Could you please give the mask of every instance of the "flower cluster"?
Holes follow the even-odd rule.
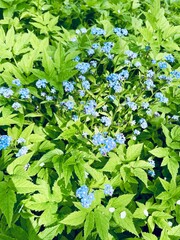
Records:
[[[114,191],[113,187],[109,184],[105,184],[104,187],[104,194],[107,195],[112,196]]]
[[[94,192],[88,193],[89,192],[89,188],[85,185],[82,186],[76,190],[76,198],[77,196],[80,200],[81,198],[81,203],[84,208],[89,208],[91,206],[92,202],[94,199]]]
[[[10,145],[12,138],[6,135],[1,135],[0,138],[0,150],[5,149]]]

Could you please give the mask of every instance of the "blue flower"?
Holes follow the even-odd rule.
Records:
[[[73,115],[72,118],[72,120],[76,122],[78,120],[78,116],[77,115]]]
[[[105,139],[103,135],[100,133],[98,133],[94,135],[92,141],[94,145],[98,146],[102,144],[104,144]]]
[[[77,69],[83,74],[85,74],[90,68],[90,64],[89,63],[81,62],[82,63],[78,63],[76,66],[76,70]]]
[[[127,29],[115,28],[113,29],[115,30],[113,30],[116,35],[121,37],[122,36],[127,36],[128,34],[128,33]]]
[[[25,88],[21,88],[19,92],[21,99],[26,99],[30,98],[30,93],[29,89]]]
[[[126,139],[123,133],[119,133],[115,135],[116,137],[116,142],[120,144],[124,144],[126,140]]]
[[[25,139],[21,137],[22,138],[18,138],[17,141],[18,144],[25,143],[27,141]]]
[[[154,178],[155,176],[156,175],[154,170],[148,170],[148,175]]]
[[[77,55],[74,59],[75,62],[79,62],[80,61],[80,57],[78,56]]]
[[[64,81],[63,80],[63,85],[65,92],[72,92],[74,89],[74,82]]]
[[[179,79],[180,79],[180,72],[176,70],[175,70],[170,73],[174,78]]]
[[[105,126],[108,127],[111,125],[111,119],[107,117],[103,116],[102,118],[101,116],[101,122],[104,123]]]
[[[134,66],[138,68],[142,65],[139,61],[138,61],[134,63]]]
[[[141,132],[139,130],[136,129],[133,131],[134,135],[138,136],[136,135],[140,135]]]
[[[139,121],[141,128],[145,129],[146,127],[147,129],[148,125],[145,119],[143,118],[142,117]]]
[[[170,63],[173,63],[175,60],[172,54],[167,55],[165,56],[165,60]]]
[[[91,34],[96,35],[105,35],[106,34],[105,30],[101,29],[102,28],[93,27],[91,30]]]
[[[104,187],[104,194],[107,195],[112,196],[114,191],[113,187],[109,184],[105,184]]]
[[[161,92],[157,92],[155,95],[155,99],[156,97],[160,102],[165,103],[169,102],[168,101],[168,97],[167,99]]]
[[[141,105],[143,109],[147,109],[149,107],[149,103],[147,102],[143,102]]]
[[[100,46],[100,44],[98,43],[93,43],[92,46],[93,49],[98,49]]]
[[[70,101],[64,102],[61,103],[69,110],[72,110],[74,107],[74,102],[73,102],[69,100]]]
[[[90,60],[91,67],[92,65],[95,69],[97,66],[97,61],[93,60],[91,62]]]
[[[85,106],[84,105],[84,110],[85,114],[90,115],[97,116],[98,114],[95,110],[97,104],[96,103],[94,100],[89,100]]]
[[[1,87],[0,90],[0,94],[1,94],[6,98],[10,98],[12,96],[14,92],[9,88],[3,87]]]
[[[82,86],[85,90],[89,90],[90,88],[90,84],[88,80],[83,80],[82,82]]]
[[[127,55],[130,59],[134,59],[137,58],[138,54],[130,50],[126,50],[128,51],[125,51],[125,55]]]
[[[155,72],[151,70],[148,70],[147,75],[145,75],[149,78],[152,78],[154,76]]]
[[[76,190],[76,197],[80,198],[80,199],[86,196],[87,196],[89,190],[87,186],[85,185],[82,186]]]
[[[41,88],[46,88],[47,82],[47,80],[45,79],[39,79],[36,83],[36,87],[40,89]]]
[[[158,65],[160,69],[166,69],[167,67],[167,63],[165,62],[159,62]]]
[[[128,79],[129,75],[129,74],[128,70],[122,70],[119,74],[119,79],[121,80]]]
[[[104,53],[109,54],[111,50],[114,45],[114,43],[112,42],[105,42],[102,48],[101,48]]]
[[[152,62],[152,64],[156,64],[156,60],[154,59],[150,62]]]
[[[130,101],[130,100],[128,97],[126,102],[129,107],[134,111],[137,110],[137,104],[134,102]]]
[[[84,97],[85,95],[85,91],[83,90],[79,90],[79,93],[80,97]]]
[[[17,109],[21,108],[21,104],[17,102],[15,102],[12,104],[12,108],[15,110],[19,110]]]
[[[148,79],[143,83],[146,85],[146,89],[149,90],[155,87],[155,85],[153,81],[151,80],[153,79]]]
[[[46,100],[48,101],[52,101],[53,99],[53,97],[51,96],[46,96]]]
[[[12,82],[14,85],[21,86],[21,83],[19,79],[15,79],[13,80],[12,81]]]
[[[6,135],[1,135],[0,138],[0,150],[5,149],[9,146],[12,139],[12,138]]]
[[[94,54],[95,53],[94,49],[91,48],[87,50],[88,55],[90,56]]]
[[[152,166],[154,169],[155,165],[155,161],[151,159],[148,159],[148,161]]]
[[[83,207],[88,208],[89,208],[92,203],[92,202],[94,199],[94,194],[92,191],[89,195],[88,192],[89,190],[87,186],[85,185],[82,186],[76,190],[76,197],[80,198],[81,199],[81,203]]]
[[[16,157],[19,157],[24,155],[27,154],[28,150],[29,149],[25,146],[24,146],[20,149],[19,150],[17,154],[16,152]]]

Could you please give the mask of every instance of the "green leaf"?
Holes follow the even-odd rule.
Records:
[[[101,211],[97,209],[96,209],[94,213],[94,215],[97,231],[101,239],[102,240],[106,240],[108,239],[109,223],[109,218]]]
[[[58,225],[51,227],[47,228],[43,231],[38,234],[38,235],[40,238],[41,239],[51,240],[55,238],[54,237],[58,235],[58,231],[59,225]]]
[[[158,147],[160,148],[156,148],[150,151],[149,152],[153,155],[159,158],[162,158],[168,156],[169,152],[169,150],[170,149],[166,148]]]
[[[20,136],[20,138],[28,139],[27,138],[29,137],[33,130],[35,124],[33,123],[31,124],[23,130],[23,131]]]
[[[29,162],[34,153],[35,152],[30,152],[32,153],[28,153],[15,159],[12,163],[8,165],[7,170],[7,171],[9,174],[13,174],[13,172],[16,166],[17,167],[19,165],[24,166]]]
[[[172,229],[168,231],[168,235],[173,236],[177,237],[175,236],[179,237],[180,235],[180,223],[179,225],[171,228]]]
[[[166,138],[166,143],[169,147],[169,145],[172,141],[172,140],[170,136],[170,131],[166,128],[167,127],[162,124],[162,129],[164,134]]]
[[[140,156],[142,150],[143,144],[134,144],[136,145],[129,146],[126,153],[126,160],[128,161],[132,161],[136,159],[136,158]]]
[[[168,160],[168,164],[167,165],[168,169],[171,174],[173,180],[174,179],[175,180],[176,179],[179,167],[178,159],[174,158],[169,158]]]
[[[117,208],[122,207],[126,207],[132,200],[135,195],[136,194],[124,194],[120,196],[117,198],[113,198],[112,200],[112,204],[111,202],[112,207]]]
[[[16,175],[12,176],[11,180],[12,184],[15,189],[16,192],[21,194],[22,192],[22,194],[34,192],[38,190],[39,190],[39,186],[38,186],[34,184],[30,181],[23,178],[23,176],[14,176]]]
[[[87,239],[87,238],[92,231],[94,227],[94,212],[89,212],[86,218],[86,220],[84,226],[84,238]]]
[[[147,174],[143,169],[139,168],[136,168],[132,170],[132,171],[136,177],[138,177],[147,187],[147,183],[148,179]]]
[[[0,182],[0,199],[1,205],[0,203],[0,208],[2,212],[5,216],[9,227],[11,226],[11,223],[13,215],[13,211],[14,205],[16,201],[16,196],[13,190],[9,189],[6,183],[4,182]]]
[[[119,211],[115,211],[114,214],[115,221],[116,221],[118,225],[122,227],[124,229],[136,235],[137,237],[138,235],[138,233],[137,232],[133,221],[131,212],[127,209],[125,211],[126,215],[123,219],[122,217],[121,219]]]
[[[70,214],[61,221],[61,223],[66,225],[75,226],[82,224],[84,221],[87,213],[85,212],[80,211],[76,211]]]
[[[142,235],[144,239],[145,240],[157,240],[157,237],[151,233],[149,233],[143,232]]]
[[[179,127],[178,125],[174,127],[171,131],[171,135],[173,140],[176,141],[180,141],[180,125]]]
[[[44,163],[52,160],[53,157],[57,155],[61,155],[64,153],[59,149],[55,148],[55,149],[48,152],[42,156],[38,162],[38,166],[40,163]]]

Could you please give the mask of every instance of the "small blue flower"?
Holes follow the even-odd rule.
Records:
[[[140,135],[141,132],[139,130],[135,129],[133,132],[135,136],[136,134],[136,136]]]
[[[0,90],[0,94],[1,94],[6,98],[10,98],[12,96],[14,92],[9,88],[3,87],[1,87]]]
[[[93,43],[92,46],[93,49],[98,49],[100,46],[100,44],[98,43]]]
[[[83,90],[79,90],[79,93],[80,97],[84,97],[85,95],[85,91]]]
[[[134,66],[138,68],[141,67],[142,64],[138,61],[134,63]]]
[[[112,42],[105,42],[102,48],[101,48],[104,53],[109,54],[111,50],[114,45],[114,43]]]
[[[141,128],[145,129],[146,127],[147,129],[148,125],[145,119],[143,118],[142,117],[139,121]]]
[[[95,53],[94,49],[91,48],[87,50],[88,55],[91,56]]]
[[[138,54],[130,50],[126,50],[128,51],[125,51],[125,55],[127,55],[130,59],[134,59],[137,58]]]
[[[149,78],[152,78],[154,76],[155,72],[151,70],[148,70],[147,75],[145,75]]]
[[[12,82],[14,85],[21,86],[21,83],[19,79],[15,79],[13,80],[12,81]]]
[[[149,105],[149,103],[147,102],[143,102],[141,105],[143,109],[148,109]]]
[[[29,149],[25,146],[24,146],[20,149],[19,150],[17,154],[16,152],[16,157],[19,157],[24,155],[27,154],[28,150]]]
[[[74,107],[74,102],[73,102],[69,100],[70,101],[64,102],[61,103],[69,110],[72,110]]]
[[[126,139],[123,133],[119,133],[115,135],[116,137],[116,142],[120,144],[124,144],[126,140]]]
[[[12,104],[12,108],[15,110],[19,110],[17,109],[21,108],[21,104],[17,102],[15,102]]]
[[[116,35],[120,37],[125,36],[129,35],[128,34],[128,33],[127,29],[115,28],[113,29],[115,30],[113,30]]]
[[[148,175],[154,178],[155,176],[156,175],[154,170],[148,170]]]
[[[171,119],[177,121],[179,120],[179,116],[175,115],[173,115]]]
[[[29,89],[25,88],[21,88],[19,92],[21,99],[26,99],[30,98],[30,93]]]
[[[91,30],[91,34],[95,35],[99,35],[97,36],[101,35],[105,35],[106,34],[105,30],[101,29],[102,28],[93,27]]]
[[[46,100],[48,101],[52,101],[53,99],[53,97],[51,96],[46,96]]]
[[[25,139],[21,137],[22,138],[18,138],[17,141],[18,144],[25,143],[27,141]]]
[[[174,78],[179,79],[180,79],[180,72],[176,70],[175,70],[170,73]]]
[[[83,207],[88,208],[89,208],[92,203],[92,202],[94,199],[94,194],[92,191],[89,195],[88,193],[89,189],[86,185],[84,185],[82,186],[76,190],[76,197],[77,197],[81,199],[81,203]]]
[[[113,187],[109,184],[105,184],[104,187],[104,194],[107,195],[112,196],[114,191]]]
[[[92,65],[95,69],[97,66],[97,61],[93,60],[91,62],[90,60],[91,67]]]
[[[76,66],[77,71],[78,70],[83,74],[85,74],[90,68],[90,64],[89,63],[81,62],[82,63],[78,63]]]
[[[80,198],[80,199],[86,196],[87,196],[89,189],[86,185],[84,185],[82,186],[76,190],[76,197]]]
[[[85,90],[89,90],[90,88],[90,82],[87,80],[83,80],[82,82],[82,86]]]
[[[56,89],[54,88],[55,87],[51,88],[50,92],[53,94],[56,93]]]
[[[65,92],[72,92],[74,89],[74,82],[64,81],[63,80],[63,85]]]
[[[168,97],[167,99],[161,92],[157,92],[155,95],[155,99],[156,97],[160,102],[165,103],[169,102],[168,101]]]
[[[0,138],[0,150],[5,149],[9,146],[12,139],[12,138],[6,135],[1,135]]]
[[[36,87],[40,89],[41,88],[46,88],[47,82],[47,80],[45,79],[39,79],[36,83]]]
[[[95,146],[100,146],[98,145],[104,144],[105,139],[103,135],[100,133],[98,133],[94,135],[92,141]]]
[[[128,97],[126,102],[129,107],[134,111],[137,110],[137,104],[134,102],[130,101],[130,100]]]
[[[152,62],[152,64],[156,64],[156,60],[154,59],[150,62]]]
[[[76,122],[77,120],[78,122],[78,118],[79,119],[77,115],[73,115],[72,118],[72,120]]]
[[[80,61],[80,57],[78,56],[77,55],[74,59],[75,62],[79,62]]]
[[[147,79],[144,83],[146,86],[146,90],[149,90],[155,87],[155,85],[153,81],[151,80],[153,79]]]
[[[155,161],[151,159],[148,159],[148,161],[152,166],[154,169],[155,165]]]
[[[170,63],[173,63],[175,60],[172,54],[167,55],[165,56],[165,60]]]
[[[101,116],[101,122],[104,123],[105,126],[108,127],[111,125],[111,119],[107,117],[103,116],[102,118]]]
[[[167,67],[167,63],[165,62],[159,62],[158,65],[160,69],[166,69]]]

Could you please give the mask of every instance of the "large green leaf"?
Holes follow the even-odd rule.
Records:
[[[136,145],[129,146],[126,153],[126,160],[129,161],[135,160],[136,158],[140,156],[142,150],[143,144],[134,144]]]
[[[84,226],[84,238],[87,239],[87,238],[92,231],[94,227],[94,212],[89,212],[86,218],[86,220]]]
[[[83,223],[86,217],[86,214],[88,213],[80,211],[76,211],[70,214],[61,221],[62,224],[73,226],[77,226]]]
[[[101,239],[102,240],[106,240],[108,239],[109,225],[109,218],[100,210],[96,209],[94,213],[94,215],[97,231]]]
[[[0,199],[1,205],[0,203],[0,208],[2,212],[5,216],[9,227],[11,226],[11,223],[13,215],[13,211],[14,205],[16,201],[16,196],[13,190],[10,189],[5,182],[0,182]]]

